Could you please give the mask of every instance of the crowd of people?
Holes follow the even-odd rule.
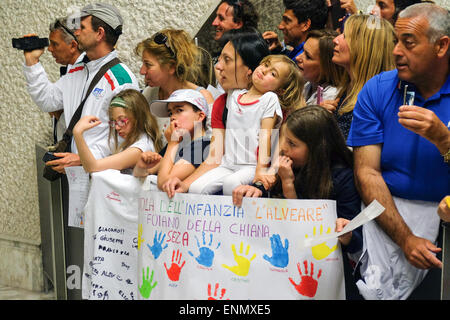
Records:
[[[163,29],[137,44],[134,53],[142,59],[140,74],[145,77],[145,88],[139,88],[137,79],[126,65],[120,62],[109,68],[91,93],[87,90],[101,66],[117,57],[115,45],[122,31],[123,20],[116,7],[99,3],[86,6],[76,18],[59,19],[51,25],[49,51],[67,71],[57,82],[51,83],[39,61],[44,49],[25,52],[24,74],[31,97],[40,109],[64,120],[57,131],[73,137],[65,152],[55,153],[56,159],[45,164],[63,174],[65,166],[83,166],[88,173],[113,169],[151,180],[153,189],[165,191],[170,199],[179,192],[232,196],[234,205],[241,206],[244,197],[265,197],[295,199],[333,199],[337,205],[336,232],[340,230],[375,198],[386,209],[377,219],[338,238],[354,267],[354,282],[364,299],[407,299],[423,280],[430,269],[443,267],[436,255],[441,251],[437,244],[440,220],[449,221],[450,97],[449,63],[450,57],[450,19],[448,10],[428,1],[377,0],[370,15],[357,10],[353,0],[328,1],[324,0],[283,0],[285,9],[278,28],[283,33],[283,42],[274,31],[259,32],[258,15],[250,0],[223,0],[218,7],[213,25],[216,29],[214,40],[222,44],[220,55],[206,54],[184,30]],[[372,265],[380,266],[382,275],[378,286],[369,285]],[[64,131],[84,98],[81,117],[72,130]],[[344,12],[340,19],[335,19],[333,13],[336,8]]]

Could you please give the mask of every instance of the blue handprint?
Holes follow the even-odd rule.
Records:
[[[156,260],[160,255],[163,250],[168,247],[167,243],[164,247],[162,247],[162,243],[163,243],[165,238],[165,234],[164,234],[161,239],[162,232],[159,233],[159,236],[157,236],[157,231],[155,231],[154,239],[153,242],[153,246],[149,246],[151,245],[147,244],[148,249],[149,248],[155,259]]]
[[[269,255],[264,254],[263,258],[273,265],[274,266],[280,268],[284,268],[288,265],[289,261],[288,251],[289,243],[288,239],[286,237],[284,247],[281,241],[280,235],[276,234],[275,234],[270,237],[271,243],[272,253],[272,257],[267,256]]]
[[[215,255],[214,251],[209,248],[212,244],[213,236],[214,235],[210,234],[210,240],[208,246],[206,246],[205,236],[205,232],[202,233],[203,239],[203,246],[201,247],[198,239],[197,236],[195,236],[199,250],[200,254],[195,258],[198,263],[206,267],[211,267],[213,263],[214,255]],[[188,253],[193,257],[194,257],[193,253],[189,250]],[[214,249],[218,249],[221,243],[219,242],[216,248]]]

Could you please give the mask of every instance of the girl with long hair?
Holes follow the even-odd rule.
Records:
[[[155,117],[151,114],[145,97],[138,91],[131,89],[127,89],[119,93],[111,100],[109,108],[110,125],[109,142],[111,152],[110,156],[100,159],[96,159],[83,138],[83,133],[87,130],[99,125],[102,122],[96,116],[84,116],[78,121],[73,130],[73,134],[83,168],[89,173],[111,169],[121,170],[126,169],[133,168],[138,160],[142,152],[150,151],[154,151],[158,152],[162,147],[161,136]]]
[[[241,206],[243,197],[265,197],[293,199],[329,199],[336,200],[337,214],[338,218],[337,231],[341,231],[344,226],[360,212],[361,200],[358,192],[354,184],[353,173],[353,161],[352,152],[347,147],[342,134],[333,115],[320,106],[310,105],[295,111],[288,117],[282,128],[280,143],[280,155],[277,164],[277,181],[268,193],[262,186],[248,185],[242,185],[233,190],[233,203],[237,206]],[[354,253],[362,249],[362,237],[360,228],[351,233],[344,235],[340,238],[342,244],[346,245],[347,252]]]

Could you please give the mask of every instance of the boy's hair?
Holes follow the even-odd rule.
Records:
[[[347,148],[344,137],[333,115],[325,109],[317,105],[308,105],[306,107],[296,110],[289,115],[284,126],[283,130],[289,129],[292,134],[307,145],[308,151],[308,158],[304,167],[300,169],[296,175],[294,183],[296,192],[305,198],[314,199],[329,199],[333,190],[332,172],[331,171],[332,167],[338,165],[349,168],[353,168],[353,163],[352,152]]]
[[[110,128],[110,138],[113,137],[116,148],[113,153],[117,153],[124,150],[137,141],[142,134],[146,134],[150,137],[154,144],[155,152],[159,152],[162,148],[162,135],[159,129],[156,118],[151,114],[147,100],[139,91],[132,89],[126,89],[117,94],[115,97],[121,97],[124,101],[126,105],[126,114],[131,117],[130,121],[133,121],[133,128],[129,135],[126,138],[124,142],[119,145],[118,142],[117,132],[114,128]],[[114,106],[110,106],[109,113]]]
[[[305,82],[303,76],[294,61],[288,57],[284,55],[269,55],[262,59],[260,64],[276,62],[280,62],[285,63],[288,67],[288,73],[284,79],[282,85],[276,93],[278,94],[280,104],[283,110],[288,112],[288,113],[299,108],[303,107],[305,103],[303,92]]]

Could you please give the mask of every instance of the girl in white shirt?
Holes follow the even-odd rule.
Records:
[[[268,172],[271,159],[272,143],[271,139],[272,129],[278,129],[281,125],[284,111],[288,112],[299,107],[302,100],[303,79],[294,62],[284,55],[271,55],[264,58],[252,74],[252,84],[249,90],[239,89],[229,92],[226,104],[228,110],[224,144],[224,152],[220,166],[209,171],[191,184],[189,192],[193,193],[214,194],[222,189],[224,195],[231,195],[234,188],[243,183],[260,182],[267,186],[275,181],[275,175]]]
[[[102,123],[96,116],[85,116],[78,121],[73,130],[73,134],[83,168],[89,173],[111,169],[121,170],[126,169],[133,168],[138,160],[142,152],[150,151],[154,151],[158,152],[162,147],[161,142],[161,133],[159,132],[157,122],[155,118],[150,112],[147,101],[141,93],[133,89],[129,89],[121,92],[112,99],[109,107],[110,127],[109,141],[112,155],[101,159],[96,159],[83,138],[83,133],[88,130]]]

